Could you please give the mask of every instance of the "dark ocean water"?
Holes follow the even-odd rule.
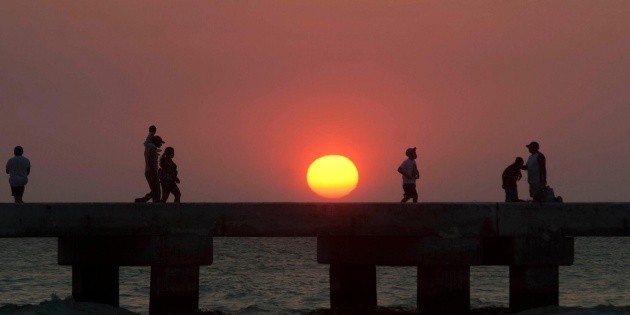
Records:
[[[328,266],[316,263],[316,238],[214,238],[214,265],[201,267],[200,273],[200,308],[230,314],[303,314],[316,309],[329,308]],[[575,265],[560,267],[560,303],[562,308],[531,311],[527,314],[630,314],[630,238],[575,238]],[[26,238],[22,239],[0,239],[0,307],[0,314],[37,314],[37,312],[20,312],[6,305],[38,305],[40,314],[66,314],[56,298],[64,299],[71,295],[71,266],[57,266],[57,243],[55,238]],[[378,305],[414,309],[416,301],[416,267],[377,267]],[[508,307],[508,266],[485,266],[471,268],[471,303],[473,308],[494,307]],[[147,314],[149,297],[149,267],[122,267],[120,271],[120,303],[122,308],[142,314]],[[92,311],[96,314],[103,311]]]

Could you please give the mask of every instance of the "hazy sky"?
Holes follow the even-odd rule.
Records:
[[[325,201],[308,189],[305,177],[309,162],[324,154],[343,154],[355,161],[360,177],[356,191],[339,201],[398,201],[402,194],[400,175],[396,171],[407,147],[418,146],[421,201],[502,201],[501,172],[517,156],[528,157],[526,144],[536,139],[547,158],[549,183],[567,201],[630,201],[630,1],[444,1],[270,1],[40,1],[8,0],[0,2],[0,156],[5,164],[15,145],[22,145],[34,168],[24,198],[27,202],[131,201],[149,191],[144,177],[143,142],[150,124],[155,124],[167,145],[175,148],[183,201]],[[0,202],[12,202],[6,174],[0,188]],[[519,183],[519,196],[527,197],[526,179]]]

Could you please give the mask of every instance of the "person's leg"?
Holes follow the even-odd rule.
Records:
[[[18,202],[20,203],[24,203],[23,199],[23,195],[25,190],[25,186],[21,186],[19,190],[18,197]]]
[[[518,200],[517,192],[516,187],[506,187],[505,190],[505,202],[517,202]]]
[[[170,195],[172,189],[171,186],[170,182],[166,181],[162,181],[164,182],[161,182],[162,194],[161,202],[167,202],[167,200]]]
[[[152,202],[155,203],[160,202],[161,195],[161,191],[159,179],[156,174],[150,173],[149,177],[150,179],[149,185],[150,185],[152,197]]]
[[[412,198],[414,203],[417,203],[418,201],[418,194],[417,189],[415,183],[410,189],[414,190],[412,192]]]
[[[542,202],[542,191],[543,185],[541,184],[531,184],[530,182],[530,195],[535,202]]]
[[[413,200],[413,202],[417,202],[418,195],[416,190],[416,186],[413,184],[403,184],[404,195],[402,201],[401,199],[401,203],[407,202],[409,199]]]
[[[180,203],[181,195],[181,193],[179,188],[176,183],[173,183],[173,187],[172,192],[175,198],[174,202],[176,203]]]
[[[141,202],[145,203],[152,199],[153,193],[152,195],[152,191],[148,192],[150,193],[145,194],[145,196],[138,198],[135,199],[135,202]],[[145,172],[145,178],[148,184],[150,189],[151,189],[151,173],[147,172]]]
[[[14,202],[17,203],[23,203],[22,197],[24,192],[24,186],[11,186],[11,189],[12,195],[14,198]]]

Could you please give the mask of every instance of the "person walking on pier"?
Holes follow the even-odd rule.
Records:
[[[517,157],[514,163],[510,165],[503,171],[502,176],[502,187],[505,192],[505,202],[518,202],[523,201],[518,198],[517,180],[518,181],[522,178],[521,170],[524,165],[524,161],[522,157]]]
[[[174,203],[180,203],[181,193],[177,185],[180,181],[177,175],[177,166],[172,160],[175,154],[173,147],[167,147],[161,157],[159,162],[160,166],[160,170],[158,172],[160,180],[162,191],[162,195],[161,202],[166,202],[170,194],[173,193],[174,197]]]
[[[416,187],[416,180],[419,179],[419,171],[415,160],[417,159],[416,147],[408,148],[405,153],[408,158],[402,162],[400,166],[397,171],[402,174],[403,188],[404,193],[402,198],[401,203],[404,203],[411,199],[412,199],[415,204],[418,200],[418,193]]]
[[[527,163],[521,169],[527,170],[530,196],[537,202],[542,202],[543,191],[547,183],[546,157],[539,151],[540,146],[538,142],[533,141],[526,146],[531,154],[528,159]]]
[[[160,184],[158,176],[158,151],[164,142],[160,136],[153,136],[153,143],[145,146],[144,156],[145,160],[145,177],[149,185],[151,191],[143,197],[135,199],[135,202],[148,202],[150,199],[154,203],[160,202],[161,191],[160,188]]]
[[[16,146],[14,149],[14,157],[8,160],[6,167],[6,173],[10,175],[9,182],[11,187],[12,195],[14,198],[15,203],[24,203],[22,198],[25,190],[25,186],[28,182],[28,176],[30,173],[31,167],[29,159],[23,156],[24,151],[21,146]]]

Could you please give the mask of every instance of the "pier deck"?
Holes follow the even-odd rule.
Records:
[[[73,267],[73,296],[78,300],[118,305],[118,272],[120,266],[151,266],[150,314],[194,313],[198,305],[199,266],[213,264],[213,237],[318,237],[317,261],[330,266],[331,308],[376,306],[375,265],[418,266],[418,308],[425,313],[433,314],[466,312],[470,307],[470,265],[510,265],[510,308],[516,310],[558,304],[558,266],[573,264],[573,236],[630,236],[630,203],[425,203],[411,204],[389,203],[196,203],[174,204],[87,203],[35,203],[31,204],[0,204],[0,237],[55,237],[59,238],[58,263]]]

